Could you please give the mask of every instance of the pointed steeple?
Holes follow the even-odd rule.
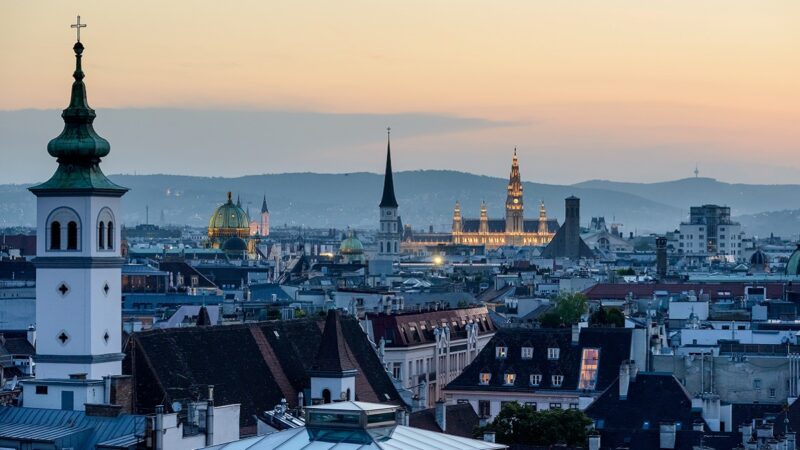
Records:
[[[266,197],[265,195],[264,195],[261,208],[261,213],[268,213],[269,211],[267,206]]]
[[[240,195],[238,193],[237,196],[237,200],[236,205],[237,207],[241,207]]]
[[[340,313],[334,309],[328,311],[328,312],[319,348],[311,371],[322,372],[330,374],[337,374],[356,371],[357,367],[354,356],[350,352],[342,332]]]
[[[394,190],[392,168],[391,163],[390,140],[390,129],[387,128],[387,153],[383,191],[382,198],[379,207],[383,208],[386,207],[397,208],[398,204],[396,199]]]
[[[93,122],[96,117],[95,111],[88,106],[86,87],[83,80],[85,75],[82,69],[82,54],[84,50],[83,44],[79,41],[73,45],[76,60],[69,106],[62,113],[64,127],[60,135],[50,141],[47,146],[48,153],[57,159],[59,166],[54,175],[46,182],[29,189],[35,194],[58,190],[103,192],[110,195],[122,195],[127,189],[111,182],[102,172],[99,167],[100,160],[110,153],[110,144],[93,129]]]

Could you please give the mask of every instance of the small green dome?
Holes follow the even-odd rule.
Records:
[[[800,244],[798,244],[797,248],[791,255],[787,263],[786,268],[786,274],[791,276],[800,275]]]
[[[359,239],[355,237],[355,235],[352,230],[348,230],[348,237],[341,242],[339,251],[343,255],[359,255],[364,253],[363,245]]]
[[[249,229],[250,220],[245,210],[232,202],[231,194],[229,191],[227,202],[217,208],[211,217],[209,224],[209,229]]]

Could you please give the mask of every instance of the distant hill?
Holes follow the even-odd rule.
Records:
[[[618,192],[634,194],[643,198],[682,209],[688,214],[688,207],[709,203],[730,206],[734,216],[759,213],[767,211],[777,211],[800,208],[800,185],[757,185],[724,183],[711,178],[688,178],[680,180],[654,183],[629,183],[599,180],[595,180],[579,183],[573,186],[591,189],[601,189]]]
[[[165,223],[205,226],[215,207],[225,201],[227,190],[241,197],[243,206],[248,207],[254,218],[260,209],[262,196],[266,194],[273,227],[285,224],[315,227],[344,227],[375,228],[383,175],[359,172],[346,174],[295,173],[258,175],[235,178],[216,178],[164,175],[112,175],[112,181],[132,189],[123,199],[125,225],[133,225],[145,222],[145,207],[149,206],[151,223],[161,224],[162,210]],[[580,197],[582,222],[587,225],[592,216],[604,215],[607,223],[618,222],[624,224],[624,232],[662,232],[675,229],[686,216],[689,206],[705,203],[728,204],[752,234],[768,235],[770,231],[783,235],[796,234],[800,226],[800,211],[786,211],[798,206],[800,186],[792,185],[777,186],[730,184],[704,178],[658,183],[622,183],[606,181],[590,181],[570,186],[524,183],[526,217],[537,217],[539,199],[544,199],[549,215],[563,221],[563,199],[571,194]],[[453,171],[399,171],[394,178],[402,219],[416,229],[426,229],[432,224],[436,230],[449,230],[455,201],[460,200],[464,217],[478,217],[481,200],[487,200],[490,216],[503,217],[507,180]],[[27,191],[28,185],[0,185],[0,226],[32,225],[34,221],[34,196]]]

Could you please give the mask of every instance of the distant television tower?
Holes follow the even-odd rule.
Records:
[[[696,165],[696,166],[693,173],[694,173],[696,179],[697,178],[699,177],[699,170],[697,164]]]

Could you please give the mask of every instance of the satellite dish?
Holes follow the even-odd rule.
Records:
[[[182,409],[182,405],[180,402],[176,401],[171,404],[172,411],[176,413],[181,411]]]

